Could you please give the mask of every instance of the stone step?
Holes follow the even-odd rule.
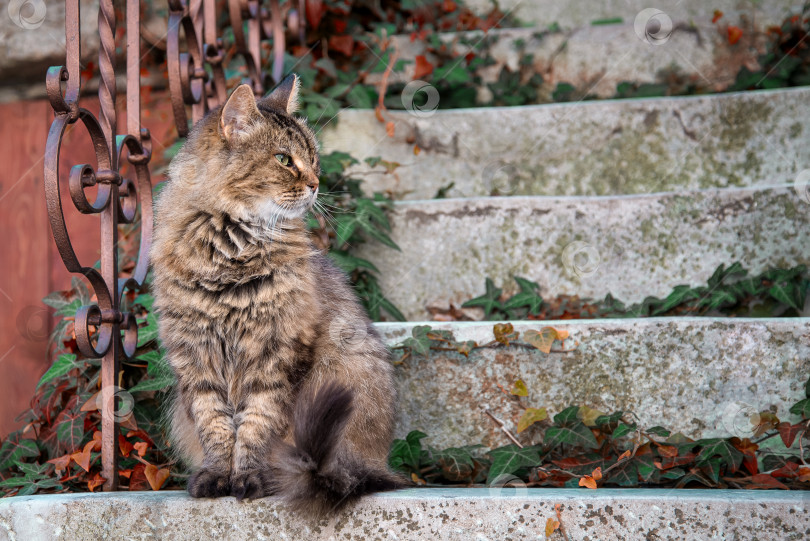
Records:
[[[681,541],[704,541],[712,539],[799,541],[810,528],[810,509],[806,492],[726,490],[616,489],[518,489],[497,488],[419,488],[369,496],[333,518],[320,521],[290,513],[274,497],[241,503],[232,498],[193,500],[185,492],[72,494],[13,497],[0,500],[0,538],[30,541],[95,541],[105,539],[163,539],[175,541],[221,539],[232,541],[273,539],[310,540],[477,540],[564,539],[559,532],[545,538],[546,521],[558,518],[554,507],[559,504],[561,523],[571,541],[622,541],[632,539],[677,539]]]
[[[385,126],[377,121],[372,111],[347,109],[340,113],[337,124],[322,131],[325,151],[342,150],[361,160],[372,155],[403,164],[392,174],[380,174],[363,163],[352,170],[362,173],[366,192],[387,191],[399,199],[432,199],[441,187],[456,183],[447,196],[466,197],[500,195],[613,195],[733,186],[750,186],[793,182],[804,170],[810,176],[810,146],[805,144],[805,126],[810,125],[810,88],[791,89],[691,97],[597,101],[567,104],[440,110],[427,117],[401,111],[389,114],[396,126],[394,137],[387,137]],[[413,146],[418,145],[421,151],[415,156]]]
[[[532,66],[531,74],[539,74],[544,79],[538,90],[538,102],[552,101],[553,93],[560,82],[575,86],[572,96],[578,99],[586,97],[609,98],[616,95],[618,84],[627,81],[635,83],[690,82],[705,91],[722,91],[734,83],[741,66],[756,69],[758,56],[765,52],[765,39],[756,37],[758,32],[744,32],[741,41],[734,45],[729,45],[727,32],[707,20],[689,22],[669,19],[665,14],[666,21],[658,20],[659,26],[652,35],[645,34],[644,25],[637,27],[632,20],[624,23],[582,27],[570,31],[548,30],[542,27],[492,29],[488,31],[441,32],[435,36],[456,58],[486,57],[488,62],[474,70],[479,79],[477,101],[482,105],[492,101],[493,95],[486,83],[496,82],[504,65],[513,73],[522,69],[525,77],[520,80],[525,84],[530,76],[525,68]],[[396,49],[397,59],[410,62],[388,75],[388,84],[407,83],[414,79],[416,56],[421,55],[435,67],[443,61],[435,54],[436,44],[427,40],[415,40],[409,35],[393,35],[389,47]],[[365,83],[378,84],[383,78],[383,72],[375,71],[363,77]],[[431,84],[438,85],[443,76],[436,74],[422,76]],[[459,59],[452,67],[465,66]]]
[[[555,22],[565,28],[576,28],[589,25],[595,21],[618,18],[632,23],[640,12],[654,4],[644,0],[581,0],[574,2],[561,2],[557,0],[533,0],[529,2],[518,0],[499,0],[498,5],[500,10],[528,23],[546,26]],[[678,2],[662,2],[657,5],[671,18],[680,20],[711,19],[716,9],[724,12],[724,20],[738,25],[742,15],[755,20],[762,26],[779,25],[792,14],[801,14],[802,3],[791,0],[770,0],[766,2],[750,2],[742,0],[716,0],[709,2],[698,0],[682,0]],[[465,0],[465,4],[478,14],[486,14],[493,8],[490,0]]]
[[[696,439],[703,437],[752,437],[751,415],[772,407],[787,420],[789,408],[804,397],[804,384],[810,369],[810,318],[755,319],[682,317],[660,318],[513,322],[515,329],[523,336],[526,330],[549,326],[570,332],[564,344],[557,343],[549,355],[531,347],[483,348],[472,351],[468,358],[454,352],[432,351],[426,356],[410,356],[396,367],[400,403],[397,436],[402,438],[411,430],[420,430],[430,436],[425,443],[440,448],[482,443],[490,449],[511,443],[482,409],[488,408],[514,433],[522,411],[498,386],[509,390],[516,380],[523,379],[530,393],[523,403],[530,407],[546,407],[553,415],[572,405],[587,406],[606,413],[617,411],[635,412],[642,427],[660,426]],[[381,323],[376,325],[387,345],[395,346],[410,336],[415,325],[427,324],[438,330],[450,330],[458,341],[473,340],[482,345],[493,341],[493,322],[420,323]],[[395,359],[403,354],[395,350]]]
[[[545,299],[563,294],[600,299],[609,293],[626,303],[641,302],[647,295],[665,297],[676,284],[704,285],[719,265],[738,261],[753,274],[771,268],[810,264],[810,246],[805,239],[810,223],[810,203],[804,186],[785,185],[767,188],[731,189],[629,196],[591,197],[499,197],[397,202],[389,214],[392,225],[391,237],[402,250],[397,252],[378,243],[367,243],[355,248],[355,254],[369,260],[379,268],[382,291],[410,321],[430,319],[427,304],[460,304],[483,293],[486,276],[511,294],[515,275],[537,282]]]

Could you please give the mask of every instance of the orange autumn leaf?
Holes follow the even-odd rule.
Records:
[[[418,145],[414,145],[413,150],[414,155],[418,155],[421,151],[421,149]]]
[[[134,464],[134,466],[130,475],[129,490],[132,491],[146,490],[149,486],[148,482],[145,475],[145,465],[141,463]]]
[[[148,449],[149,448],[149,444],[145,442],[136,442],[133,446],[137,452],[139,457],[143,457]]]
[[[457,8],[457,4],[452,0],[444,0],[442,4],[442,10],[446,13],[454,12]]]
[[[630,457],[631,455],[631,451],[629,450],[627,450],[621,454],[618,459],[620,461]]]
[[[712,23],[716,23],[719,19],[723,17],[723,12],[719,10],[715,10],[713,15],[712,22]]]
[[[810,480],[810,467],[800,467],[798,470],[798,475],[797,479],[801,482],[809,482]]]
[[[788,490],[788,487],[769,474],[762,473],[751,476],[751,485],[745,485],[744,488],[753,489],[775,489]]]
[[[673,446],[669,446],[663,445],[658,448],[659,453],[664,457],[670,458],[678,455],[678,451],[677,447]]]
[[[144,473],[149,484],[153,491],[159,491],[168,478],[170,474],[170,470],[166,468],[159,469],[155,466],[151,464],[145,466]]]
[[[55,464],[54,465],[57,473],[61,471],[66,470],[70,463],[71,459],[71,454],[67,454],[47,461],[47,463]]]
[[[558,330],[552,327],[544,327],[539,331],[529,330],[524,333],[524,339],[530,344],[539,350],[547,354],[551,352],[551,348],[554,341],[557,340],[564,341],[569,335],[568,330]]]
[[[602,472],[601,467],[598,467],[592,472],[591,477],[596,481],[598,481],[602,479]]]
[[[583,478],[579,479],[579,486],[588,488],[593,489],[597,489],[597,484],[594,478],[589,475],[585,475]]]
[[[106,480],[100,473],[96,473],[93,478],[89,479],[87,482],[88,489],[90,492],[94,492],[95,488],[99,487],[99,486],[103,485]]]
[[[394,122],[390,121],[386,123],[386,132],[388,137],[394,137],[395,130],[395,126]]]
[[[120,452],[123,457],[128,458],[131,452],[134,448],[134,445],[121,434],[119,434],[119,446]]]
[[[101,392],[99,391],[93,395],[84,403],[80,409],[80,411],[84,412],[93,411],[97,411],[99,408],[99,397]]]
[[[119,470],[119,476],[125,478],[129,479],[131,475],[133,470],[130,468],[131,469],[127,469]]]
[[[743,32],[741,28],[734,26],[729,26],[727,30],[728,36],[728,40],[729,44],[734,45],[742,38]]]
[[[95,445],[95,441],[91,441],[87,443],[82,451],[71,454],[71,458],[84,470],[89,473],[90,463],[91,457],[91,453]]]
[[[352,36],[348,35],[331,35],[328,41],[329,48],[341,53],[346,56],[351,56],[354,49],[354,40]]]
[[[421,79],[426,76],[431,74],[434,69],[434,65],[428,61],[424,55],[417,55],[415,58],[415,69],[413,77],[416,80]]]
[[[92,443],[94,444],[92,450],[96,452],[97,452],[101,451],[102,443],[102,435],[101,431],[94,431],[93,436]]]
[[[545,530],[545,534],[547,538],[551,536],[553,532],[559,529],[560,524],[556,519],[548,518],[546,523]]]
[[[416,473],[411,473],[411,480],[417,485],[418,485],[422,486],[427,484],[425,480],[421,479]]]
[[[153,446],[154,443],[150,436],[146,432],[142,430],[138,429],[139,430],[129,431],[126,435],[126,437],[129,438],[137,437]]]
[[[803,423],[799,423],[794,425],[788,422],[782,422],[777,426],[781,438],[786,447],[791,447],[797,435],[802,433],[805,429]]]

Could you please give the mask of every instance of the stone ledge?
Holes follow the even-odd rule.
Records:
[[[233,497],[216,500],[193,500],[184,492],[80,494],[16,497],[0,500],[0,539],[27,541],[53,540],[86,541],[108,539],[163,539],[175,541],[221,539],[229,541],[275,539],[308,540],[490,540],[562,540],[559,531],[546,539],[544,531],[547,519],[556,517],[555,505],[560,504],[562,522],[571,541],[606,541],[657,540],[700,541],[711,539],[799,541],[810,533],[810,492],[653,489],[599,489],[595,491],[567,489],[462,488],[458,489],[411,489],[371,496],[334,518],[318,522],[290,514],[274,497],[250,502],[237,502]]]
[[[403,164],[394,175],[374,173],[364,162],[350,170],[361,173],[367,192],[388,191],[403,199],[431,199],[442,186],[455,183],[448,193],[450,197],[487,196],[494,192],[504,195],[614,195],[722,187],[793,183],[801,171],[810,167],[810,149],[805,143],[806,125],[810,124],[810,88],[798,88],[706,96],[597,101],[563,104],[440,110],[425,118],[403,112],[390,112],[395,128],[394,137],[388,137],[385,128],[369,110],[342,110],[335,125],[322,131],[325,151],[345,151],[361,161],[374,155]],[[414,156],[415,143],[422,150]]]
[[[719,265],[738,261],[754,275],[770,268],[810,264],[810,247],[802,236],[810,224],[809,202],[791,185],[766,188],[713,190],[647,195],[600,197],[498,197],[397,202],[389,215],[392,226],[391,237],[402,250],[397,252],[379,243],[366,243],[357,248],[357,255],[374,263],[380,269],[380,284],[384,293],[411,322],[430,318],[426,305],[453,302],[456,306],[483,293],[486,276],[510,293],[514,293],[513,275],[537,281],[545,298],[566,294],[601,299],[608,293],[626,303],[640,302],[648,295],[664,297],[678,284],[704,285]]]
[[[427,356],[412,356],[395,369],[400,402],[396,437],[403,437],[411,430],[419,429],[430,436],[426,443],[437,448],[481,443],[492,449],[509,443],[499,429],[481,411],[482,405],[492,409],[514,434],[522,411],[497,386],[510,387],[517,378],[526,382],[529,392],[525,404],[557,413],[569,405],[588,406],[607,413],[619,410],[635,412],[644,428],[660,425],[693,438],[710,437],[754,437],[750,416],[772,406],[787,421],[789,407],[804,397],[804,383],[810,368],[810,319],[681,318],[660,318],[514,322],[515,329],[521,332],[549,325],[570,332],[564,348],[571,351],[546,354],[532,348],[478,349],[467,357],[453,352],[433,351]],[[492,322],[427,323],[436,329],[452,330],[457,340],[487,343],[493,339]],[[377,323],[377,329],[389,345],[398,344],[410,335],[413,327],[424,323]],[[525,444],[533,443],[531,430],[519,435]]]
[[[548,25],[555,22],[565,28],[576,28],[589,25],[594,21],[602,19],[622,18],[626,23],[631,23],[640,11],[654,4],[644,0],[579,0],[575,2],[562,2],[558,0],[533,0],[529,2],[518,0],[499,0],[498,4],[501,10],[514,16],[525,22],[541,25]],[[780,25],[791,13],[801,14],[801,3],[794,0],[772,0],[754,3],[737,0],[715,0],[708,2],[697,0],[684,0],[677,2],[662,2],[657,5],[675,21],[711,20],[715,9],[724,12],[724,18],[720,21],[739,25],[741,16],[754,17],[760,26]],[[465,4],[478,14],[486,14],[493,8],[490,0],[466,0]]]

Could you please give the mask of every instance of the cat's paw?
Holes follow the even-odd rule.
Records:
[[[196,498],[203,497],[220,497],[230,495],[231,489],[229,472],[222,469],[207,468],[203,467],[192,475],[189,479],[188,484],[188,491],[191,496]]]
[[[247,471],[235,472],[231,478],[231,490],[230,494],[240,500],[245,498],[250,499],[261,498],[272,494],[272,478],[267,470],[252,469]]]

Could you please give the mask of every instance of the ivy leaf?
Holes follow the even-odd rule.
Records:
[[[810,398],[805,398],[792,406],[789,411],[793,414],[801,416],[804,420],[810,418]]]
[[[639,474],[638,467],[635,460],[628,460],[609,472],[609,476],[606,482],[618,485],[624,487],[634,487],[638,486],[638,480]]]
[[[546,408],[527,408],[519,420],[517,427],[517,432],[520,433],[527,429],[530,426],[537,422],[544,421],[547,417],[547,412]]]
[[[591,408],[587,406],[581,406],[579,409],[578,416],[586,426],[591,427],[596,426],[596,419],[604,415],[604,413],[598,410]]]
[[[428,435],[419,431],[411,431],[404,440],[398,439],[394,440],[389,457],[389,465],[394,469],[405,472],[411,471],[416,472],[420,471],[421,440]]]
[[[710,439],[700,440],[697,443],[703,447],[697,457],[696,461],[697,465],[701,466],[708,462],[713,456],[719,456],[728,467],[732,473],[737,471],[743,459],[743,454],[730,443],[727,439],[721,438],[714,438]]]
[[[530,344],[541,351],[547,354],[551,353],[551,348],[555,340],[563,341],[568,337],[569,333],[565,330],[558,330],[552,327],[544,327],[539,332],[534,330],[528,330],[524,332],[524,339]]]
[[[412,330],[412,336],[402,342],[402,346],[411,349],[413,353],[425,355],[430,351],[430,339],[427,334],[431,331],[431,327],[426,325],[420,325],[414,327]]]
[[[460,342],[455,344],[456,349],[459,353],[465,355],[463,356],[468,357],[470,352],[479,345],[475,341],[469,340],[471,341]]]
[[[620,438],[635,431],[637,427],[636,423],[632,423],[628,425],[624,423],[620,423],[614,431],[613,430],[612,437],[616,439]]]
[[[76,360],[77,358],[75,354],[62,354],[57,359],[43,375],[37,385],[38,390],[42,385],[66,374],[71,370],[79,366]]]
[[[529,314],[538,314],[543,301],[542,297],[536,292],[539,290],[539,285],[526,279],[514,276],[514,279],[520,287],[520,291],[505,302],[503,306],[505,310],[510,310],[527,306]]]
[[[601,427],[604,425],[614,425],[620,421],[624,413],[623,411],[619,411],[613,413],[609,415],[601,415],[595,419],[595,423],[597,427]]]
[[[662,304],[651,313],[655,316],[665,313],[686,302],[698,299],[700,295],[699,291],[686,285],[679,285],[674,287],[672,292],[666,298]]]
[[[471,476],[474,469],[474,464],[473,459],[469,452],[465,449],[459,448],[449,448],[435,454],[436,460],[442,470],[442,475],[449,480],[454,482],[471,481]]]
[[[67,452],[72,452],[80,447],[80,445],[85,436],[84,425],[87,413],[80,411],[75,413],[66,409],[61,412],[57,417],[55,421],[56,438],[60,445],[60,448]]]
[[[171,374],[141,380],[139,383],[127,390],[131,393],[149,391],[162,391],[174,385],[175,381]]]
[[[495,340],[500,343],[508,346],[510,341],[518,340],[519,336],[519,332],[515,332],[512,323],[494,324],[493,331]]]
[[[149,312],[146,318],[146,325],[138,328],[138,347],[142,347],[154,340],[157,340],[158,334],[158,327],[157,316],[155,312]]]
[[[510,392],[513,396],[528,397],[528,390],[525,383],[521,380],[516,380]]]
[[[21,431],[15,431],[6,438],[0,448],[0,470],[5,470],[19,462],[21,459],[35,457],[39,456],[40,452],[39,448],[34,440],[21,438]]]
[[[802,294],[802,290],[798,284],[794,282],[783,282],[775,284],[768,289],[768,293],[775,299],[780,302],[798,310],[802,310],[804,305],[804,295]]]
[[[486,278],[485,283],[486,293],[483,295],[470,300],[462,304],[462,307],[477,307],[479,306],[483,308],[487,317],[494,311],[497,310],[503,311],[503,306],[499,299],[502,293],[502,289],[496,287],[490,278]]]
[[[487,477],[487,484],[490,485],[502,475],[514,475],[520,468],[534,466],[540,464],[540,457],[538,448],[534,446],[521,448],[514,444],[505,446],[495,449],[488,453],[492,460],[492,464]]]
[[[562,427],[554,426],[547,429],[545,433],[544,444],[551,448],[564,444],[586,448],[598,448],[599,446],[592,431],[580,421]]]
[[[358,269],[365,268],[379,273],[379,269],[372,263],[365,259],[357,257],[345,251],[333,249],[328,252],[328,255],[337,266],[346,273],[349,274]]]
[[[545,433],[544,444],[550,448],[563,444],[587,448],[596,448],[599,446],[593,433],[578,417],[579,407],[572,406],[555,415],[554,420],[555,426],[548,428]]]
[[[554,416],[554,423],[559,426],[563,426],[579,421],[579,407],[575,406],[570,406]]]
[[[646,430],[646,432],[663,438],[667,438],[671,435],[670,431],[660,426],[656,426]]]

